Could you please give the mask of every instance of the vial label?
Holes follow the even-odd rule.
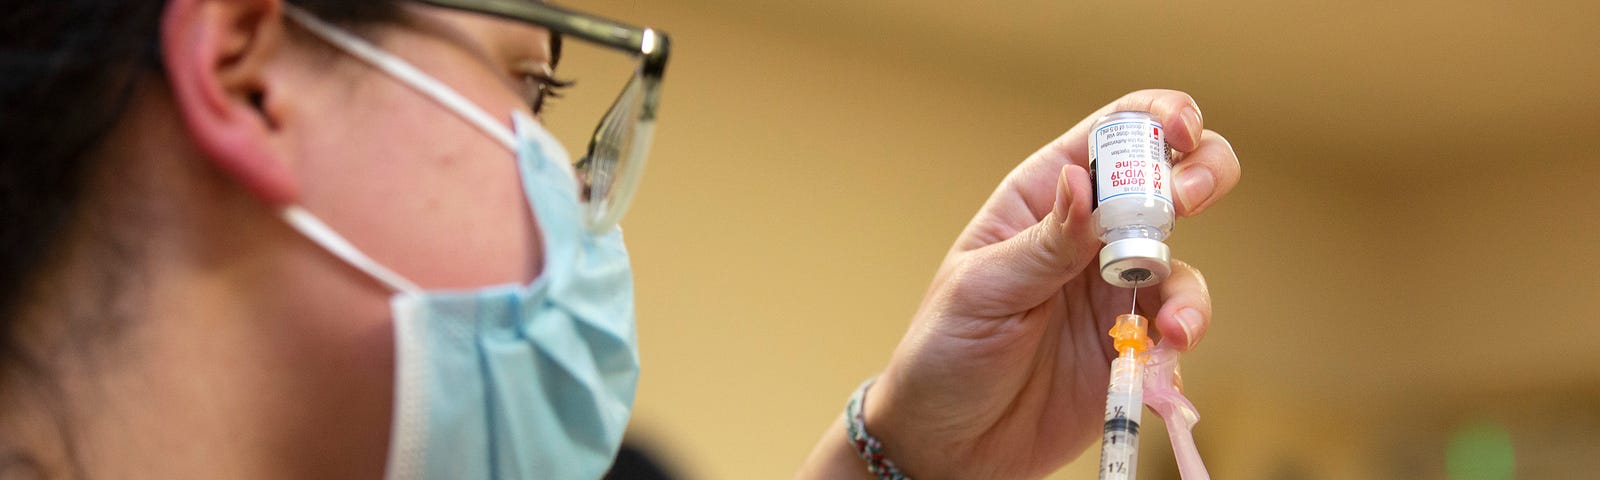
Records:
[[[1134,195],[1149,195],[1171,206],[1170,166],[1162,127],[1159,123],[1148,119],[1129,119],[1107,123],[1100,126],[1091,133],[1090,144],[1090,154],[1095,176],[1096,205],[1118,197]]]

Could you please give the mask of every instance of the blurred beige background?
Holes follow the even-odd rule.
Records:
[[[640,333],[645,364],[632,433],[691,479],[788,478],[858,383],[884,365],[950,241],[1012,165],[1098,107],[1127,91],[1153,87],[1184,89],[1200,100],[1208,126],[1229,137],[1244,162],[1244,183],[1203,217],[1181,221],[1171,241],[1175,254],[1206,271],[1216,300],[1216,321],[1201,349],[1185,357],[1186,384],[1203,417],[1195,433],[1212,474],[1221,480],[1595,478],[1600,472],[1600,211],[1592,146],[1600,119],[1599,2],[1457,2],[1155,2],[827,0],[572,0],[569,6],[668,31],[675,42],[650,172],[626,225],[637,271]],[[1140,478],[1177,478],[1160,424],[1148,413]],[[575,48],[561,70],[604,98],[614,94],[610,79],[584,84],[590,68]],[[1052,478],[1093,478],[1098,446]],[[584,135],[593,120],[564,121],[559,103],[551,120],[558,133]],[[574,94],[572,113],[601,103]]]

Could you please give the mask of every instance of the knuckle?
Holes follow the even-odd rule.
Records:
[[[1214,144],[1224,149],[1230,156],[1234,155],[1234,149],[1230,141],[1225,135],[1210,129],[1205,129],[1202,133],[1202,142],[1208,144]]]
[[[1026,257],[1031,264],[1042,269],[1057,264],[1061,254],[1061,247],[1048,231],[1050,218],[1024,231],[1025,239],[1022,245],[1020,254]]]
[[[1207,280],[1202,272],[1191,264],[1181,260],[1173,259],[1172,262],[1175,269],[1181,275],[1189,278],[1190,282],[1194,285],[1194,289],[1203,296],[1209,297],[1209,290]]]
[[[1180,90],[1170,89],[1143,89],[1131,93],[1123,98],[1126,99],[1148,104],[1161,103],[1166,103],[1178,105],[1188,104],[1197,106],[1198,105],[1194,98],[1186,92]]]

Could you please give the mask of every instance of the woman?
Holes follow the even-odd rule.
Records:
[[[544,98],[563,85],[554,75],[563,39],[597,39],[560,22],[567,12],[512,3],[351,0],[37,0],[6,12],[0,78],[1,143],[0,357],[0,478],[356,478],[592,478],[606,471],[627,420],[637,369],[628,263],[615,222],[631,192],[626,154],[592,153],[578,171],[536,120]],[[1036,478],[1084,452],[1098,432],[1109,358],[1108,323],[1127,295],[1087,274],[1099,244],[1090,233],[1085,131],[1095,117],[1116,110],[1152,111],[1167,127],[1168,142],[1182,155],[1175,170],[1180,215],[1195,215],[1225,195],[1239,180],[1238,161],[1223,137],[1203,129],[1198,105],[1179,91],[1139,91],[1118,99],[1024,161],[1007,177],[952,247],[900,347],[866,395],[861,425],[902,471],[919,478]],[[1141,299],[1163,337],[1192,349],[1210,321],[1209,297],[1199,273],[1179,261],[1171,278]],[[799,475],[804,478],[872,478],[846,435],[844,415],[824,433]],[[666,37],[634,30],[629,38],[658,80]],[[641,85],[624,116],[643,132],[653,93]]]

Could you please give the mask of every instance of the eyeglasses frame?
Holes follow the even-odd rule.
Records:
[[[580,39],[639,58],[641,63],[636,73],[640,81],[643,92],[637,121],[643,124],[654,124],[659,100],[660,88],[670,51],[670,39],[666,33],[650,28],[641,28],[604,18],[581,13],[533,0],[412,0],[419,3],[449,9],[477,13],[537,25],[556,33]],[[607,125],[606,121],[625,98],[620,94],[595,129],[586,153],[574,166],[580,170],[586,167],[597,143],[601,142]]]

